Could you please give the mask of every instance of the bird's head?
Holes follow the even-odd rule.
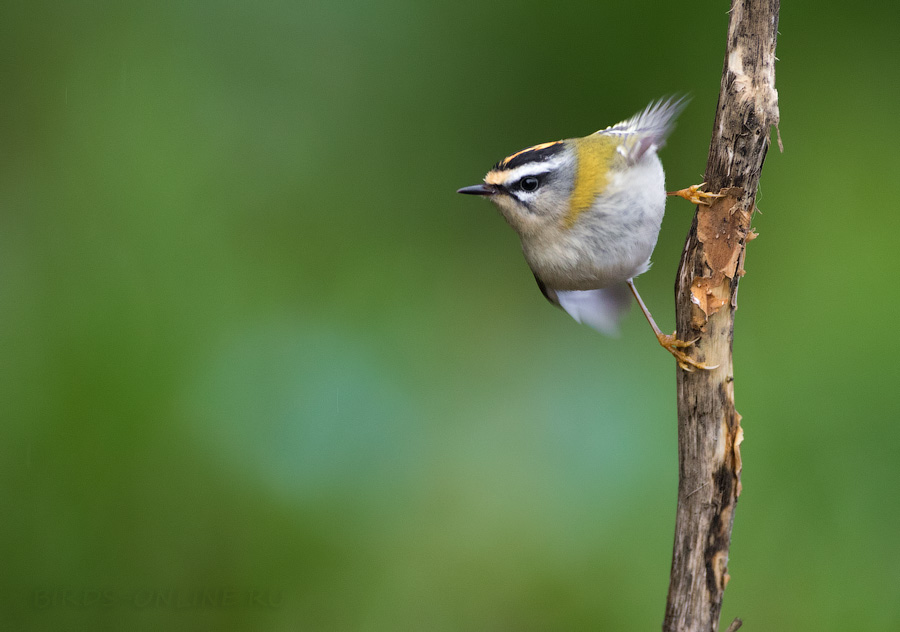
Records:
[[[523,237],[538,235],[547,230],[565,230],[574,226],[582,212],[590,208],[606,186],[617,158],[618,138],[597,134],[584,137],[544,143],[521,150],[499,161],[486,175],[482,184],[459,189],[459,193],[485,196],[493,202],[510,225]]]
[[[616,176],[621,176],[626,187],[633,169],[647,160],[656,160],[656,152],[664,143],[674,124],[674,120],[687,104],[687,99],[683,97],[657,101],[629,119],[587,136],[539,144],[517,152],[501,160],[487,173],[482,184],[459,189],[459,193],[485,196],[495,203],[510,225],[523,237],[540,236],[550,230],[565,231],[574,227],[591,215],[584,213],[608,195],[607,187]]]

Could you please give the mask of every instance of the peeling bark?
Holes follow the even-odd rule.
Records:
[[[779,0],[733,0],[719,98],[705,177],[706,190],[722,194],[712,204],[699,206],[685,245],[676,282],[676,315],[678,339],[697,340],[691,353],[715,370],[677,373],[679,436],[679,486],[672,568],[663,631],[668,632],[713,632],[717,631],[724,589],[728,582],[728,558],[735,507],[741,488],[740,444],[744,436],[734,402],[732,351],[734,315],[739,280],[744,274],[745,243],[757,237],[750,226],[759,179],[769,143],[769,130],[779,119],[774,67]]]

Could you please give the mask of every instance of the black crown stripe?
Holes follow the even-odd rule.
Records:
[[[529,163],[546,161],[563,150],[564,146],[563,141],[554,141],[556,142],[537,145],[520,151],[507,157],[495,164],[492,170],[503,170],[512,169]]]

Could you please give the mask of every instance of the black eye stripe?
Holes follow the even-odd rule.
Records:
[[[521,191],[530,193],[536,191],[545,182],[545,176],[543,175],[526,175],[513,182],[508,185],[507,190],[512,191]]]

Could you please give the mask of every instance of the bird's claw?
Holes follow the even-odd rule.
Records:
[[[688,372],[692,372],[696,369],[707,370],[712,370],[719,367],[717,365],[709,366],[702,362],[690,358],[683,350],[692,346],[698,340],[684,341],[678,339],[674,333],[669,335],[659,333],[657,336],[660,345],[672,354],[675,358],[680,368]]]
[[[700,184],[691,186],[677,191],[666,193],[670,196],[679,196],[697,205],[711,205],[711,199],[723,198],[722,194],[708,192],[699,190],[706,184],[705,182]]]

